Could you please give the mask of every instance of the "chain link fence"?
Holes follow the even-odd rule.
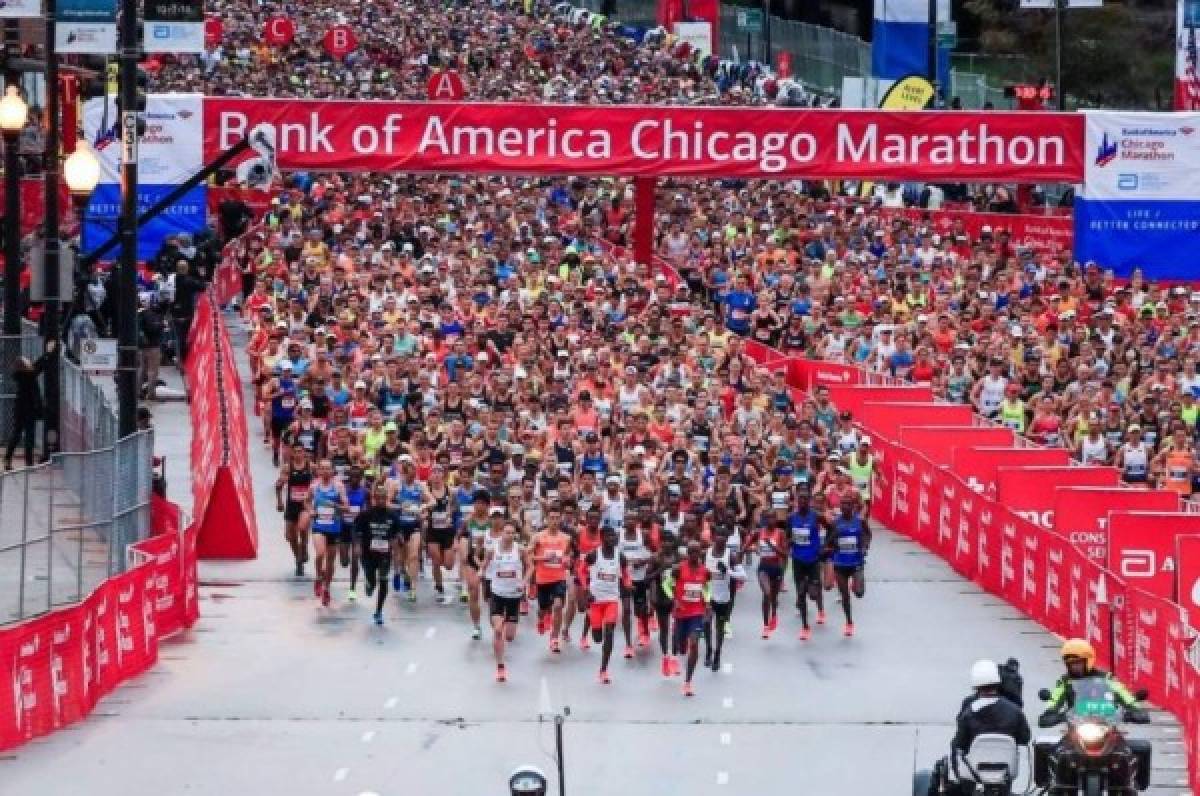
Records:
[[[55,454],[47,464],[0,474],[0,582],[0,624],[21,620],[82,599],[104,580],[125,570],[127,546],[144,538],[150,526],[152,432],[146,431],[124,438],[112,446],[86,452]]]

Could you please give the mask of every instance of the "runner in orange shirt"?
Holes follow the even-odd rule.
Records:
[[[564,532],[561,512],[556,506],[548,512],[546,528],[534,536],[531,544],[532,560],[534,564],[533,580],[536,590],[539,612],[538,630],[540,634],[545,633],[548,623],[551,629],[550,649],[553,654],[561,652],[560,638],[563,630],[563,609],[568,593],[567,585],[568,565],[573,544],[570,536]]]

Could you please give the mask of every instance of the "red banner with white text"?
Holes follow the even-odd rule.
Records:
[[[239,377],[232,358],[232,348],[221,317],[208,293],[198,296],[192,327],[186,370],[191,397],[193,492],[198,555],[202,558],[245,559],[257,556],[258,536],[248,462],[248,438]]]
[[[1054,498],[1054,530],[1084,550],[1092,560],[1105,567],[1108,561],[1108,514],[1112,511],[1176,511],[1180,505],[1178,494],[1172,491],[1120,488],[1067,487],[1057,489]]]
[[[1054,467],[999,468],[996,477],[997,489],[996,496],[999,503],[1043,528],[1049,529],[1054,527],[1054,509],[1056,490],[1060,487],[1081,486],[1116,487],[1120,476],[1115,469],[1104,467],[1084,467],[1064,466]]]
[[[1176,583],[1176,539],[1180,536],[1200,533],[1200,514],[1171,513],[1140,511],[1113,511],[1108,514],[1109,537],[1108,552],[1108,567],[1127,581],[1130,585],[1166,599],[1174,599]]]
[[[206,97],[204,107],[204,160],[215,158],[261,124],[273,124],[279,168],[347,171],[609,175],[629,176],[870,178],[967,182],[1081,182],[1084,174],[1084,131],[1082,114],[1042,113],[710,108],[467,103],[411,103]]]
[[[106,580],[81,602],[24,623],[0,629],[0,750],[11,748],[85,718],[99,700],[128,679],[144,671],[157,660],[159,641],[194,623],[195,616],[180,609],[185,604],[186,572],[195,573],[195,556],[190,557],[179,528],[159,525],[170,512],[152,512],[152,537],[131,547],[133,566],[124,573]]]
[[[955,472],[978,491],[994,496],[997,471],[1002,467],[1029,466],[1066,466],[1070,460],[1068,452],[1062,449],[1028,447],[1018,448],[1001,448],[982,446],[954,447],[952,465]]]
[[[1039,254],[1053,255],[1073,249],[1074,220],[1069,217],[991,213],[953,210],[940,210],[932,211],[915,208],[885,209],[880,211],[885,218],[901,217],[919,224],[927,224],[934,232],[944,235],[964,234],[971,240],[978,240],[985,227],[996,236],[1007,232],[1011,245],[1028,248]]]

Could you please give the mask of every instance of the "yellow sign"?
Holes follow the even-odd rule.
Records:
[[[119,64],[115,61],[109,61],[106,66],[106,93],[109,95],[116,95],[119,90],[118,75],[119,77]]]
[[[896,80],[878,104],[880,109],[909,110],[919,110],[925,108],[933,99],[935,92],[934,86],[927,78],[917,75],[912,75]]]

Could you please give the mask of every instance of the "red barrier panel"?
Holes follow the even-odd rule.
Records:
[[[1176,594],[1178,603],[1190,611],[1200,612],[1200,535],[1185,535],[1181,534],[1176,537]]]
[[[918,208],[901,209],[883,209],[879,211],[882,217],[888,219],[900,217],[929,226],[942,235],[953,234],[960,228],[972,240],[978,240],[984,226],[990,226],[998,236],[1003,231],[1008,231],[1012,247],[1028,247],[1038,254],[1055,254],[1073,248],[1073,218],[1038,215],[1021,215],[954,210],[929,211]]]
[[[966,578],[973,579],[976,574],[978,563],[977,555],[978,537],[977,514],[976,505],[986,500],[955,476],[948,473],[947,477],[954,480],[958,501],[953,552],[950,562],[954,569]]]
[[[1053,632],[1065,635],[1069,633],[1071,628],[1071,620],[1068,601],[1069,595],[1069,567],[1077,551],[1066,538],[1049,531],[1041,531],[1041,539],[1044,571],[1040,621]]]
[[[972,425],[972,409],[967,405],[924,403],[891,403],[868,401],[863,403],[858,415],[859,421],[877,433],[884,433],[896,439],[902,426],[940,425]]]
[[[891,440],[880,436],[872,439],[872,444],[874,459],[874,476],[871,482],[872,491],[871,510],[873,519],[894,528],[895,485],[896,459],[896,449]]]
[[[1150,701],[1169,706],[1183,698],[1184,658],[1178,654],[1178,643],[1188,636],[1186,621],[1179,606],[1169,600],[1137,588],[1129,588],[1126,597],[1132,657],[1127,661],[1129,678],[1125,681],[1132,689],[1145,688],[1150,692]]]
[[[1177,493],[1171,491],[1118,488],[1067,487],[1057,489],[1054,500],[1054,527],[1056,532],[1078,546],[1093,560],[1103,566],[1108,564],[1108,537],[1107,518],[1110,511],[1178,511],[1180,502]]]
[[[1176,539],[1179,535],[1200,533],[1200,514],[1193,514],[1135,511],[1109,512],[1108,519],[1109,533],[1108,568],[1129,582],[1130,586],[1142,589],[1161,598],[1175,599]]]
[[[1016,514],[1015,524],[1018,576],[1017,581],[1019,588],[1009,593],[1008,598],[1030,617],[1039,620],[1044,618],[1044,598],[1046,571],[1046,551],[1045,538],[1049,534],[1033,523]],[[1005,505],[1001,499],[1000,504]]]
[[[791,371],[789,375],[789,383],[793,386],[810,392],[820,386],[832,388],[836,386],[857,385],[863,383],[865,374],[862,369],[856,366],[824,361],[816,361],[793,358]]]
[[[857,419],[862,406],[866,401],[883,402],[897,401],[911,403],[933,402],[933,397],[931,388],[920,386],[895,386],[848,384],[832,384],[828,385],[831,400],[842,411],[848,411]]]
[[[972,503],[973,510],[970,518],[974,527],[975,539],[975,553],[974,580],[980,587],[993,594],[1002,595],[1001,587],[1002,555],[1001,539],[1003,515],[991,498],[976,493]]]
[[[198,296],[191,334],[191,347],[186,365],[192,401],[189,407],[193,430],[192,451],[194,515],[197,532],[197,550],[201,558],[240,559],[256,557],[258,536],[248,461],[248,441],[240,380],[232,356],[232,348],[219,313],[215,311],[209,294]]]
[[[1054,528],[1054,505],[1057,487],[1082,486],[1115,487],[1119,481],[1119,474],[1115,469],[1104,467],[1064,467],[1026,467],[1022,468],[1004,467],[998,468],[996,477],[998,502],[1043,528]]]
[[[923,545],[931,549],[936,549],[937,531],[937,522],[939,517],[941,486],[937,469],[926,459],[918,454],[912,453],[916,476],[916,500],[915,523],[913,534],[914,538]]]
[[[922,452],[938,465],[949,466],[953,463],[955,448],[962,446],[1013,445],[1014,433],[1005,427],[967,426],[904,426],[900,428],[898,441],[903,445]],[[961,475],[956,469],[956,474]]]
[[[962,491],[966,491],[967,487],[945,469],[936,465],[931,460],[938,497],[935,527],[936,531],[933,548],[943,559],[953,562],[959,524],[959,516],[961,509]]]
[[[892,507],[892,526],[899,532],[917,538],[917,511],[920,498],[920,476],[917,464],[918,458],[895,445],[893,459],[895,463],[893,471],[894,475]]]
[[[976,490],[991,494],[995,493],[996,472],[1002,467],[1033,466],[1066,466],[1070,460],[1068,452],[1063,449],[1026,447],[1022,448],[1002,448],[983,446],[954,447],[952,466],[955,472]]]
[[[80,603],[0,631],[0,693],[0,715],[0,750],[11,748],[77,721],[86,716],[103,696],[152,665],[157,659],[159,640],[192,623],[178,607],[184,603],[184,572],[196,561],[187,557],[187,545],[180,545],[180,536],[155,525],[156,536],[132,546],[134,564],[128,571],[105,581]],[[162,511],[151,516],[165,517]]]

